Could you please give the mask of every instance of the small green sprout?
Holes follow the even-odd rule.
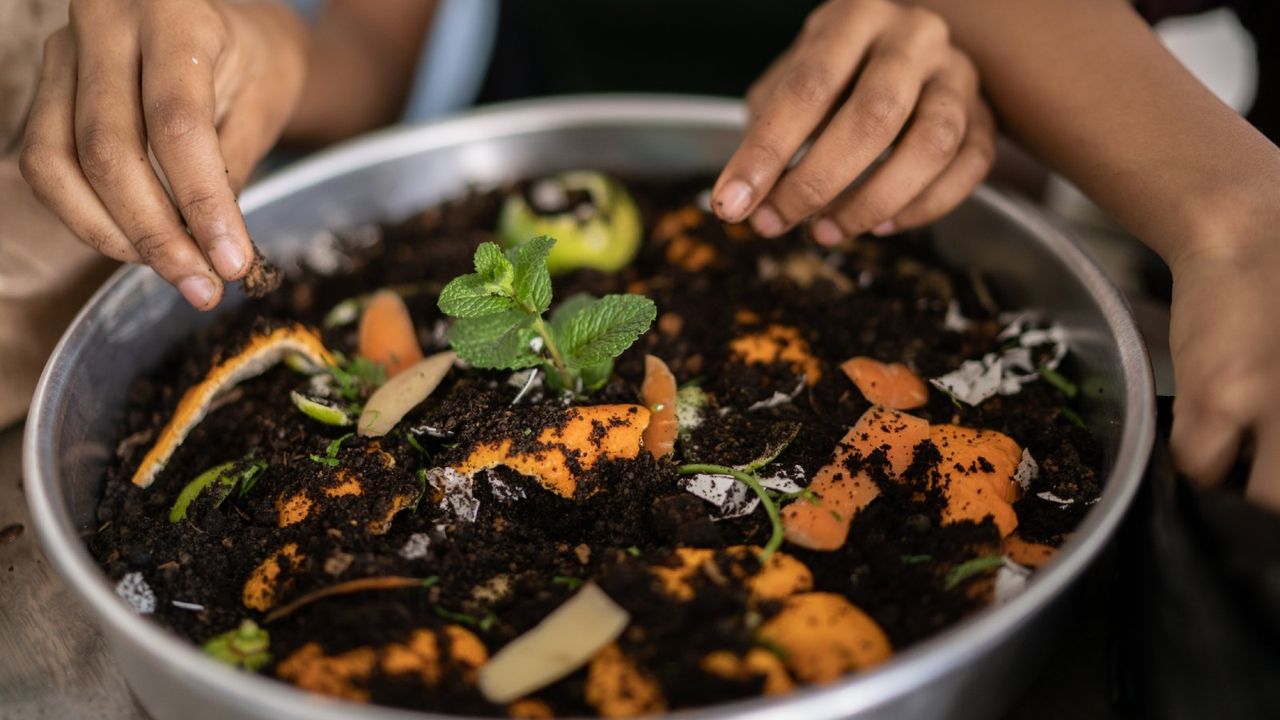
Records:
[[[270,639],[268,631],[259,627],[254,621],[246,619],[236,628],[213,637],[204,643],[202,650],[215,659],[228,665],[250,671],[256,671],[271,661],[269,650]]]
[[[901,563],[908,565],[914,565],[926,563],[933,561],[933,556],[928,554],[907,554],[900,557]]]
[[[340,463],[338,456],[342,443],[349,438],[353,436],[353,433],[347,433],[329,442],[323,457],[315,454],[310,454],[309,457],[313,462],[330,467],[337,467]]]
[[[213,507],[219,507],[231,494],[239,486],[241,497],[248,492],[256,482],[258,477],[268,466],[265,461],[255,460],[246,461],[241,460],[221,464],[207,470],[188,483],[180,492],[169,513],[170,523],[176,523],[186,518],[190,504],[209,487],[213,486],[214,498]]]
[[[1042,365],[1038,370],[1040,377],[1060,391],[1069,398],[1073,399],[1077,396],[1079,391],[1078,387],[1064,376],[1046,365]]]
[[[449,342],[463,360],[478,368],[515,370],[538,366],[545,370],[550,385],[578,394],[602,386],[611,372],[613,360],[646,331],[656,317],[656,307],[650,299],[636,295],[608,295],[600,299],[580,294],[563,301],[547,321],[543,316],[550,307],[553,293],[546,259],[556,240],[539,236],[505,252],[494,243],[482,243],[474,255],[475,273],[459,276],[447,284],[438,298],[439,309],[455,319],[448,332]]]
[[[348,414],[358,414],[358,403],[369,393],[386,382],[386,369],[381,365],[359,356],[349,359],[338,352],[333,352],[335,364],[327,366],[327,370],[338,385],[339,392],[343,399],[354,406],[348,410]]]
[[[570,576],[556,576],[552,578],[552,584],[564,585],[571,591],[575,590],[582,585],[585,581],[581,578]]]
[[[772,532],[759,557],[761,564],[766,563],[773,553],[777,551],[784,539],[784,533],[778,506],[769,491],[761,485],[755,474],[732,467],[721,465],[694,463],[680,466],[679,473],[683,475],[704,474],[729,475],[750,488],[757,496],[764,507],[772,527]]]
[[[1003,563],[1003,555],[995,554],[970,559],[952,568],[946,577],[944,585],[945,590],[951,590],[971,577],[977,574],[997,568]]]
[[[1062,417],[1072,424],[1082,429],[1087,429],[1087,426],[1082,417],[1071,408],[1064,406],[1058,406],[1058,410],[1061,417]]]

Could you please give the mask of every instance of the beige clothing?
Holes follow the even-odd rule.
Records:
[[[44,363],[67,324],[115,265],[77,241],[55,216],[41,206],[19,174],[17,157],[22,129],[38,79],[44,38],[66,22],[68,0],[0,0],[0,429],[23,418]]]

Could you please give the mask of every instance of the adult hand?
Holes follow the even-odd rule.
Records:
[[[304,77],[305,31],[294,15],[279,3],[260,0],[71,0],[70,23],[48,39],[40,85],[30,115],[21,158],[22,173],[39,198],[84,242],[116,260],[145,263],[176,287],[193,306],[204,310],[218,305],[223,281],[243,278],[253,263],[253,248],[235,199],[255,164],[276,141],[298,97]]]
[[[1202,485],[1218,485],[1227,475],[1242,452],[1252,446],[1252,465],[1246,490],[1247,499],[1280,514],[1280,362],[1280,325],[1270,313],[1276,302],[1276,278],[1280,271],[1280,247],[1273,242],[1234,243],[1231,247],[1214,246],[1189,252],[1172,263],[1174,284],[1170,341],[1177,389],[1170,443],[1176,469]]]
[[[746,135],[713,188],[713,208],[725,221],[736,222],[749,218],[758,233],[773,238],[812,216],[811,233],[819,242],[829,245],[867,231],[882,235],[928,223],[956,207],[984,177],[994,161],[994,121],[979,92],[977,75],[968,57],[951,45],[946,24],[933,13],[883,0],[830,0],[812,13],[798,39],[748,91],[749,120]],[[892,145],[889,156],[860,183],[853,183]],[[788,167],[803,144],[812,139],[812,145],[793,167]]]

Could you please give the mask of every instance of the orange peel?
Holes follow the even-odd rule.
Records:
[[[928,400],[928,390],[924,382],[903,363],[886,363],[864,356],[855,356],[841,364],[841,368],[870,403],[897,410],[907,410],[924,406]]]
[[[832,682],[848,672],[863,670],[884,662],[892,656],[892,649],[886,634],[873,619],[841,595],[834,593],[812,592],[794,595],[784,600],[783,610],[760,626],[759,634],[762,639],[784,651],[786,665],[795,677],[805,683],[821,683]]]
[[[466,474],[501,465],[535,478],[544,488],[565,498],[575,497],[578,479],[570,461],[571,455],[581,471],[588,471],[602,459],[634,459],[641,450],[643,434],[650,421],[651,412],[643,406],[626,404],[568,407],[566,420],[561,425],[545,428],[539,433],[534,449],[515,450],[511,439],[481,443],[475,446],[465,460],[453,468],[458,472]]]
[[[585,701],[595,708],[602,717],[629,717],[664,712],[667,706],[660,686],[654,677],[636,666],[620,649],[616,643],[611,643],[600,650],[592,659],[588,667],[584,691]]]
[[[743,657],[726,650],[714,651],[703,657],[699,664],[703,671],[721,678],[740,681],[746,681],[758,678],[763,680],[763,694],[767,696],[788,694],[796,686],[782,662],[775,654],[760,648],[751,648]]]
[[[788,363],[796,374],[803,374],[808,385],[813,386],[822,376],[821,363],[811,352],[807,341],[802,337],[799,329],[793,326],[774,323],[769,325],[761,331],[742,335],[730,341],[731,355],[744,364],[766,365],[781,361]]]
[[[923,419],[891,409],[874,406],[864,413],[838,444],[832,461],[820,468],[807,488],[817,496],[817,502],[799,499],[782,508],[780,512],[786,539],[794,544],[814,550],[836,550],[845,543],[853,517],[879,495],[879,487],[864,469],[852,475],[844,464],[854,452],[865,458],[877,450],[883,450],[889,462],[889,471],[894,475],[901,474],[912,463],[915,445],[929,439],[929,423]]]
[[[201,382],[189,388],[180,399],[173,415],[161,431],[156,442],[144,457],[132,478],[133,485],[149,487],[190,432],[206,415],[217,397],[244,380],[257,376],[290,355],[298,355],[314,366],[321,367],[334,364],[334,358],[323,345],[318,332],[299,324],[291,324],[251,338],[238,353],[216,364]]]

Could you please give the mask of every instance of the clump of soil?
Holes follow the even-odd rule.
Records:
[[[435,296],[446,281],[470,270],[475,245],[492,238],[502,197],[524,186],[469,194],[396,224],[332,239],[331,256],[285,281],[279,290],[216,323],[173,352],[164,367],[134,385],[89,546],[113,581],[138,572],[157,597],[153,619],[198,644],[267,612],[245,606],[245,583],[273,557],[275,606],[345,580],[382,576],[422,578],[420,587],[327,596],[268,624],[272,660],[258,671],[269,676],[313,642],[329,657],[383,652],[421,629],[467,628],[492,655],[566,601],[583,581],[595,580],[632,618],[618,645],[628,659],[655,680],[669,710],[760,695],[761,679],[728,679],[708,673],[699,661],[714,650],[742,654],[759,645],[756,630],[781,604],[751,600],[743,585],[714,570],[693,577],[693,599],[673,600],[651,570],[672,561],[674,547],[764,546],[772,528],[762,509],[732,520],[682,487],[678,458],[608,459],[583,470],[573,499],[551,493],[532,478],[502,467],[476,473],[463,493],[430,483],[426,471],[456,464],[479,442],[508,439],[521,448],[565,417],[563,398],[538,389],[513,403],[521,389],[508,372],[453,368],[434,393],[384,438],[363,438],[307,418],[292,405],[290,391],[308,392],[311,379],[282,364],[232,390],[195,428],[148,489],[136,488],[129,479],[181,397],[216,361],[274,322],[299,321],[319,327],[337,304],[390,286],[404,296],[427,354],[447,347]],[[710,398],[704,422],[680,442],[677,454],[726,465],[745,464],[783,428],[802,427],[771,467],[812,478],[869,404],[837,366],[855,354],[908,364],[927,379],[1000,347],[998,323],[965,276],[941,267],[922,232],[819,252],[797,232],[769,241],[700,213],[679,246],[653,230],[665,213],[691,205],[706,180],[630,184],[646,222],[646,242],[634,263],[615,275],[583,270],[555,279],[555,297],[641,291],[658,304],[659,322],[617,361],[611,380],[583,404],[638,403],[646,352],[663,358],[681,384],[697,383]],[[1002,540],[992,521],[943,523],[944,498],[932,477],[939,451],[923,442],[903,478],[890,479],[881,452],[849,461],[875,478],[881,495],[855,517],[847,543],[832,553],[782,546],[813,572],[813,590],[841,594],[878,623],[897,652],[991,603],[991,570],[951,583],[948,572],[970,559],[999,551]],[[1039,462],[1039,474],[1015,505],[1021,538],[1059,545],[1100,494],[1101,453],[1089,433],[1071,423],[1068,398],[1048,383],[1036,382],[972,408],[931,389],[928,404],[911,412],[931,422],[997,430],[1011,436]],[[485,701],[469,674],[448,663],[433,683],[414,673],[358,672],[329,687],[370,702],[442,712],[503,716],[509,709]],[[811,379],[790,363],[744,364],[727,349],[739,334],[771,323],[797,327],[822,371]],[[169,509],[184,485],[212,466],[250,458],[267,464],[251,489],[216,504],[209,492],[197,497],[181,522],[169,522]],[[556,714],[592,714],[585,667],[533,695]],[[323,329],[325,346],[351,358],[356,348],[356,324],[348,322]],[[975,321],[964,333],[943,329],[949,302]]]

